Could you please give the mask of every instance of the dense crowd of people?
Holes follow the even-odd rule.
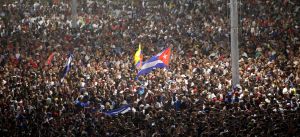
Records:
[[[103,1],[79,1],[77,26],[72,26],[71,1],[64,0],[46,3],[24,1],[12,2],[1,5],[0,14],[0,134],[4,136],[145,136],[236,136],[243,137],[266,136],[295,137],[300,135],[300,62],[300,28],[300,1],[285,0],[279,1],[257,0],[244,0],[239,2],[239,17],[240,85],[231,84],[229,0],[181,0]],[[141,42],[144,61],[168,47],[172,47],[172,55],[169,67],[165,69],[157,69],[135,80],[138,71],[133,62],[133,56],[138,46]],[[116,116],[108,116],[104,112],[119,108],[125,105],[129,105],[132,111]],[[70,70],[63,79],[61,75],[69,54],[74,54]],[[54,58],[50,63],[46,63],[48,58],[53,52]]]

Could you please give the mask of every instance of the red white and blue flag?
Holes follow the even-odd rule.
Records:
[[[140,75],[145,75],[149,73],[153,70],[157,68],[161,68],[168,67],[170,59],[171,53],[171,49],[170,47],[166,49],[160,53],[152,57],[148,60],[144,62],[142,66],[137,75],[137,79]]]
[[[74,55],[70,54],[68,55],[68,59],[63,70],[61,77],[61,82],[63,79],[70,70],[71,68],[71,63],[73,56]]]

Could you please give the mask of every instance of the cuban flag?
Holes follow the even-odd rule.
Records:
[[[136,79],[141,75],[145,75],[149,73],[153,70],[157,68],[161,68],[168,67],[171,54],[171,49],[170,47],[166,49],[160,53],[152,57],[148,60],[144,62],[142,66],[137,75]]]
[[[72,54],[69,54],[69,56],[64,68],[61,76],[62,80],[63,80],[63,79],[70,70],[71,66],[71,63],[73,56]]]
[[[103,113],[109,116],[116,116],[120,114],[124,114],[130,111],[131,109],[129,105],[124,105],[126,106],[123,106],[117,109],[111,110]]]

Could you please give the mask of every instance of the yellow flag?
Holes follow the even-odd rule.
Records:
[[[134,62],[137,67],[140,67],[142,64],[142,55],[141,44],[139,44],[139,47],[134,56],[134,61],[136,62]]]

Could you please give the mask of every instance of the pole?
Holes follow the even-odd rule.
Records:
[[[71,14],[72,18],[72,28],[77,28],[77,0],[72,0],[71,10],[72,12],[72,16]]]
[[[231,63],[232,69],[231,67],[232,73],[232,86],[237,86],[235,85],[239,84],[239,57],[238,40],[238,5],[237,0],[230,0],[230,12],[231,30]]]

